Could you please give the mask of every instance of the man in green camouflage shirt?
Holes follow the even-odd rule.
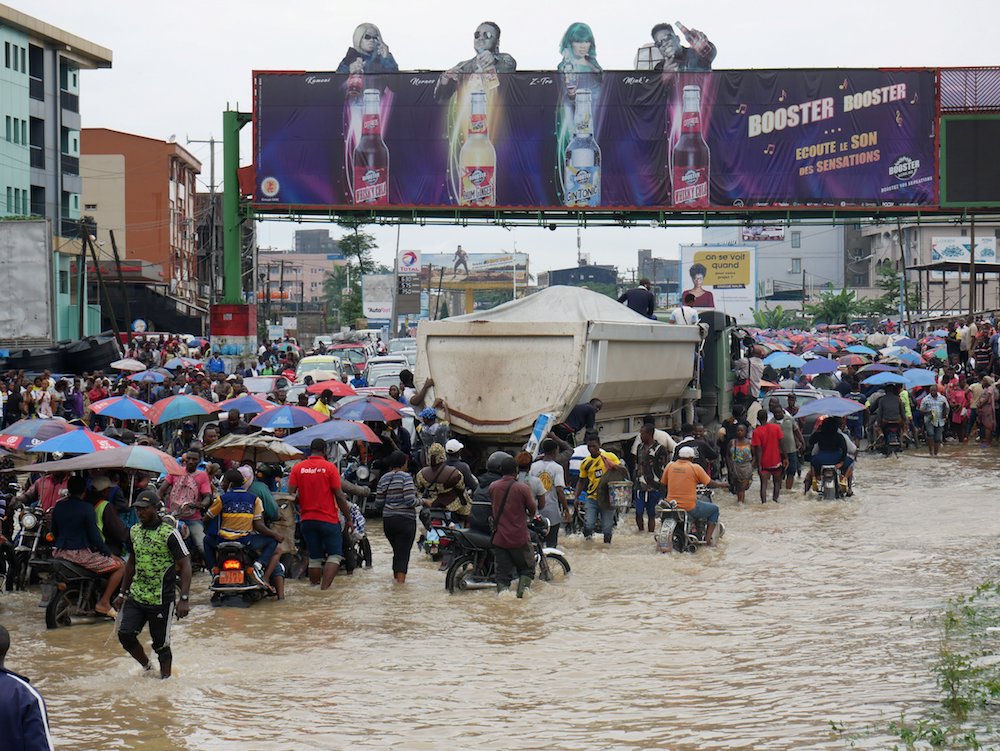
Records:
[[[154,490],[146,490],[138,495],[133,505],[140,522],[131,528],[128,544],[129,555],[122,583],[122,591],[115,603],[121,613],[118,630],[119,639],[124,648],[147,670],[152,669],[148,656],[136,637],[148,622],[153,649],[158,657],[161,678],[169,678],[171,674],[172,654],[170,647],[170,626],[175,604],[176,574],[180,572],[180,600],[176,607],[176,616],[183,619],[189,612],[189,590],[191,578],[190,556],[178,530],[160,518],[161,501]]]

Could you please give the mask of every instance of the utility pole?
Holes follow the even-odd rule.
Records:
[[[126,346],[131,347],[133,337],[132,328],[132,323],[128,291],[126,287],[122,270],[121,261],[113,229],[109,230],[109,234],[119,283],[120,294],[123,296],[125,323],[127,331],[127,339]]]
[[[187,138],[187,144],[196,143],[206,143],[210,145],[210,194],[211,198],[209,218],[210,222],[209,255],[209,270],[210,274],[209,295],[210,304],[215,304],[216,300],[217,255],[216,209],[215,153],[216,140],[212,136],[207,140],[193,139]]]
[[[802,274],[802,310],[803,314],[805,313],[806,299],[806,272],[803,267]]]
[[[284,299],[284,279],[285,259],[280,259],[279,284],[279,322],[285,310]]]
[[[976,248],[975,219],[974,214],[970,214],[970,267],[969,265],[970,277],[969,306],[969,315],[974,317],[976,310],[976,299],[977,295],[976,284]]]

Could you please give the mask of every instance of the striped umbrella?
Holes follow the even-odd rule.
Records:
[[[143,401],[124,396],[117,396],[103,399],[91,405],[92,413],[121,420],[146,420],[152,405]]]
[[[74,426],[60,418],[43,419],[39,418],[19,420],[0,432],[0,447],[12,451],[23,451],[62,434],[75,430]]]
[[[148,419],[155,425],[196,415],[203,415],[212,414],[217,411],[217,405],[197,396],[185,394],[179,394],[157,401],[148,412]]]
[[[312,409],[294,406],[286,405],[270,410],[264,411],[251,421],[251,425],[263,428],[294,428],[310,426],[326,421],[328,417]]]
[[[123,448],[125,444],[99,433],[93,432],[80,425],[75,429],[57,436],[28,449],[29,452],[42,453],[85,454],[119,448]]]
[[[242,414],[258,414],[265,411],[277,408],[279,405],[262,398],[249,394],[244,394],[216,404],[218,411],[227,411],[231,409],[236,409]]]

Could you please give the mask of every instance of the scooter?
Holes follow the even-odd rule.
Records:
[[[480,589],[496,589],[495,560],[490,535],[467,529],[445,528],[444,533],[451,542],[454,552],[454,558],[446,573],[445,586],[450,593]],[[559,549],[545,547],[543,542],[548,533],[549,523],[547,519],[537,516],[528,522],[529,534],[535,553],[535,561],[541,580],[546,582],[560,580],[570,573],[570,565],[564,553]]]
[[[715,545],[724,534],[725,528],[721,521],[716,525],[712,541],[706,539],[707,521],[693,519],[690,513],[678,507],[674,500],[661,500],[657,507],[660,525],[655,536],[657,551],[661,553],[684,552],[695,552],[699,547],[711,543]],[[698,487],[698,500],[711,501],[711,489]]]
[[[216,566],[213,570],[212,580],[209,589],[212,593],[211,602],[214,606],[223,606],[248,607],[252,604],[275,594],[271,588],[265,585],[263,578],[263,568],[260,562],[254,560],[253,550],[239,541],[225,541],[219,543],[216,552]]]
[[[69,561],[54,558],[51,563],[55,587],[45,606],[45,622],[48,629],[67,627],[83,622],[92,623],[105,619],[105,615],[96,612],[95,607],[107,585],[107,579]]]

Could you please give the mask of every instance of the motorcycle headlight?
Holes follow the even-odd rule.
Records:
[[[33,530],[38,524],[38,518],[33,512],[26,512],[22,514],[20,522],[22,529],[27,530]]]
[[[370,469],[366,466],[362,465],[357,468],[356,473],[356,478],[360,481],[367,481],[370,476]]]

